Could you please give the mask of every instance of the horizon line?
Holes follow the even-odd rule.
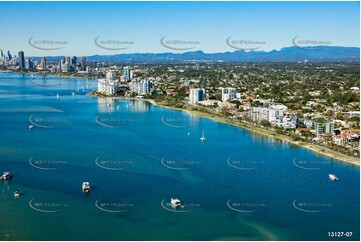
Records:
[[[276,51],[278,52],[282,50],[282,49],[291,48],[297,48],[297,49],[310,51],[311,50],[317,50],[316,48],[320,49],[321,48],[325,48],[329,47],[334,48],[355,48],[360,49],[360,47],[354,46],[342,46],[324,45],[304,46],[302,47],[298,46],[293,45],[289,46],[286,46],[279,49],[273,49],[268,51],[264,50],[255,50],[257,49],[251,50],[237,49],[229,51],[219,52],[206,52],[200,49],[192,51],[176,52],[143,52],[121,53],[115,53],[103,54],[81,55],[64,55],[60,54],[54,55],[30,55],[26,57],[31,57],[35,58],[40,57],[50,57],[71,56],[77,56],[81,57],[82,56],[86,57],[99,56],[105,56],[124,55],[145,54],[155,54],[153,55],[162,54],[169,54],[180,55],[190,53],[202,52],[204,54],[218,54],[233,53],[237,52],[252,53],[268,53]],[[0,48],[0,50],[6,50]],[[22,51],[21,49],[17,52]],[[310,48],[315,48],[313,49]]]

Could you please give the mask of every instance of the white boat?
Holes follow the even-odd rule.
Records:
[[[83,182],[82,185],[82,189],[83,193],[89,193],[91,189],[89,182]]]
[[[9,180],[12,176],[10,172],[4,172],[1,177],[1,180],[5,181]]]
[[[20,194],[18,190],[15,190],[14,193],[14,197],[17,198],[21,195]]]
[[[72,95],[75,95],[75,92],[72,92]]]
[[[31,130],[35,127],[33,125],[29,125],[28,128],[30,130]]]
[[[60,95],[58,93],[56,97],[58,99],[60,99]]]
[[[174,209],[179,208],[184,208],[184,206],[181,201],[177,198],[173,197],[172,199],[171,197],[171,204]]]
[[[338,177],[337,176],[333,174],[330,174],[328,175],[330,180],[335,181],[333,180],[338,180]]]
[[[204,128],[202,131],[202,137],[200,138],[202,141],[206,141],[206,138],[204,134]]]
[[[120,108],[120,106],[118,104],[117,107],[118,111]]]
[[[106,105],[109,107],[112,105],[109,103]]]

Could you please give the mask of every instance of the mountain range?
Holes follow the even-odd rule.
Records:
[[[173,63],[196,62],[293,62],[304,61],[306,60],[312,62],[358,62],[360,58],[360,48],[356,47],[324,46],[310,47],[301,47],[293,46],[291,47],[286,47],[279,50],[273,50],[268,52],[252,50],[247,52],[243,50],[237,50],[232,52],[214,53],[205,53],[201,50],[181,53],[139,53],[125,54],[103,55],[98,55],[86,56],[86,62],[111,62],[115,63],[119,62],[132,63]],[[46,58],[49,61],[57,61],[65,57],[61,56],[50,56]]]

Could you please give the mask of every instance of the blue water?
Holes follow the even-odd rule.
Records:
[[[359,167],[318,154],[297,146],[226,124],[153,105],[145,101],[123,100],[90,97],[85,95],[96,88],[96,80],[74,79],[21,75],[14,73],[0,73],[0,172],[11,171],[14,176],[9,182],[0,182],[0,239],[5,240],[360,240],[360,200]],[[178,197],[186,206],[182,209],[173,209],[169,204],[172,196]],[[87,195],[82,195],[81,186],[83,181],[89,181],[93,190]],[[327,232],[353,232],[342,237],[330,238]],[[330,181],[327,176],[331,172],[339,177],[339,181]],[[13,192],[16,188],[21,192],[20,198],[14,199]],[[207,140],[200,141],[203,129]],[[27,130],[31,122],[35,125],[32,130]]]

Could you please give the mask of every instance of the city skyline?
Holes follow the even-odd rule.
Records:
[[[167,52],[180,53],[191,51],[201,50],[206,53],[231,52],[235,51],[230,42],[251,41],[257,44],[235,45],[246,50],[269,51],[295,45],[295,37],[299,41],[316,41],[332,46],[359,47],[359,2],[224,2],[108,2],[104,3],[92,2],[88,3],[74,2],[37,2],[29,3],[1,2],[0,6],[5,10],[0,17],[1,36],[0,49],[16,53],[20,50],[24,51],[27,56],[50,56],[71,55],[80,56],[125,54],[130,53],[163,53]],[[25,28],[19,27],[25,25],[20,23],[24,18],[33,20]],[[183,45],[171,43],[175,40],[189,42]],[[47,44],[53,41],[61,44]],[[103,42],[111,40],[111,45]],[[9,33],[8,29],[18,30]],[[49,42],[42,45],[44,40]]]

